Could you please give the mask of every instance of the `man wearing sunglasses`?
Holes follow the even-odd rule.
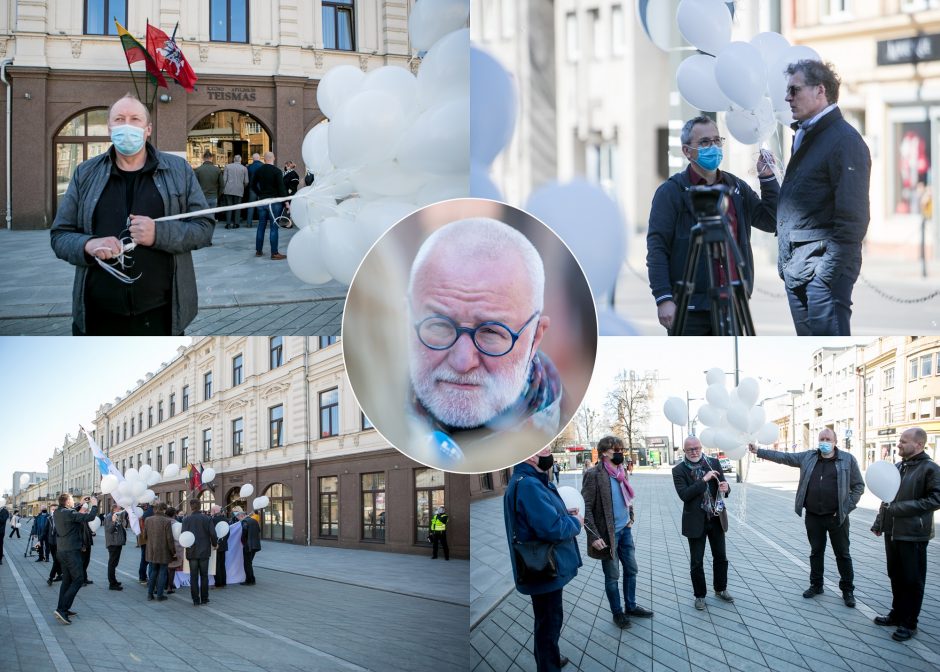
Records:
[[[537,349],[551,321],[542,311],[545,273],[539,253],[524,235],[504,223],[484,217],[455,221],[437,230],[421,245],[411,268],[408,296],[412,330],[409,342],[413,411],[433,428],[446,434],[475,429],[498,430],[528,428],[553,436],[558,429],[562,388],[560,377],[551,360]]]
[[[792,154],[781,189],[777,213],[778,271],[784,282],[797,335],[831,336],[850,335],[851,300],[852,290],[860,272],[862,244],[870,219],[869,193],[871,160],[868,148],[861,136],[843,117],[838,105],[840,80],[831,65],[809,60],[802,60],[788,66],[787,100],[795,120]]]

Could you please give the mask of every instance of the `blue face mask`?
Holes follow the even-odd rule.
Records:
[[[130,156],[137,154],[144,147],[145,141],[145,133],[144,129],[136,126],[128,125],[115,126],[111,130],[111,140],[116,150],[123,155]]]
[[[830,442],[819,442],[818,448],[820,452],[827,455],[833,451],[833,444]]]
[[[717,169],[720,164],[723,157],[722,150],[714,146],[698,149],[698,157],[695,162],[705,170],[710,171]]]

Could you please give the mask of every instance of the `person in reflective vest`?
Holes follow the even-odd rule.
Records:
[[[446,529],[448,516],[443,505],[441,505],[430,521],[429,534],[432,545],[432,559],[438,558],[438,545],[442,547],[445,560],[449,560],[449,549],[446,534]]]

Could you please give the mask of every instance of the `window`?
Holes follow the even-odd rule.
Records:
[[[152,451],[153,450],[149,449],[146,452],[146,464],[151,465],[152,465]]]
[[[932,413],[932,400],[929,398],[919,399],[919,411],[918,413],[919,419],[926,419],[931,417]]]
[[[890,425],[892,422],[892,414],[890,406],[886,406],[883,408],[882,425]]]
[[[137,465],[138,471],[142,464],[143,464],[142,457],[142,453],[138,453],[137,456]]]
[[[566,14],[565,28],[566,52],[567,61],[572,63],[577,62],[579,58],[579,49],[578,30],[577,15],[573,11]]]
[[[238,418],[232,421],[232,455],[237,456],[243,454],[243,418]]]
[[[917,404],[916,400],[909,400],[907,405],[908,415],[908,419],[913,420],[917,419]]]
[[[614,5],[611,9],[611,51],[613,55],[620,55],[624,54],[625,32],[624,15],[622,5]]]
[[[921,370],[920,377],[928,377],[932,375],[933,355],[929,355],[920,357]]]
[[[320,425],[320,434],[321,438],[339,435],[338,406],[338,389],[334,389],[319,393]]]
[[[934,417],[939,418],[940,418],[940,397],[935,397],[934,400]]]
[[[362,430],[374,429],[374,426],[364,413],[360,411],[361,419],[361,426]]]
[[[127,24],[127,0],[85,0],[84,17],[84,34],[91,35],[117,35],[117,30],[114,22],[114,18],[126,28]]]
[[[189,464],[188,441],[188,437],[183,437],[180,441],[181,455],[180,460],[180,464],[183,469]]]
[[[362,501],[362,536],[364,540],[384,541],[386,517],[385,504],[385,473],[370,473],[361,475]]]
[[[203,435],[202,446],[203,447],[202,456],[202,461],[211,461],[212,429],[204,429],[202,435]]]
[[[171,418],[175,416],[176,412],[176,393],[171,393],[169,397],[169,417]]]
[[[911,359],[909,363],[910,365],[910,369],[909,380],[913,381],[917,379],[918,366],[917,357]]]
[[[141,410],[138,415],[138,431],[143,431],[144,427],[143,426],[143,414]]]
[[[152,428],[153,424],[153,408],[151,405],[148,409],[148,428]]]
[[[210,371],[204,374],[204,400],[210,399],[212,395],[212,372]]]
[[[284,445],[283,436],[283,405],[279,405],[269,408],[269,423],[270,433],[269,448],[280,447]]]
[[[232,363],[232,387],[237,386],[243,382],[243,357],[241,353],[233,358]]]
[[[599,185],[611,196],[615,193],[618,170],[618,151],[616,141],[603,141],[598,140],[585,146],[585,170],[587,178],[591,181]]]
[[[444,471],[429,468],[415,469],[415,492],[416,514],[415,543],[427,543],[430,520],[438,506],[444,505]]]
[[[184,412],[188,410],[190,397],[189,392],[189,386],[187,385],[182,388],[182,411]]]
[[[210,0],[210,37],[211,41],[232,42],[248,42],[248,0]]]
[[[604,31],[604,27],[601,22],[599,9],[590,9],[588,12],[588,19],[591,29],[592,45],[592,56],[595,61],[601,60],[603,56],[603,49],[602,44]]]
[[[163,422],[164,418],[164,408],[163,401],[159,399],[158,404],[157,420],[158,424]]]
[[[322,349],[327,347],[330,345],[335,344],[339,339],[335,336],[319,336],[319,348]]]
[[[270,368],[273,369],[283,365],[283,337],[279,336],[270,338],[269,350],[270,356]]]
[[[127,428],[128,428],[126,419],[123,423],[123,434],[124,440],[126,440],[128,436]]]
[[[350,51],[355,50],[354,24],[354,0],[322,0],[323,45],[324,49],[330,49]]]
[[[130,435],[134,437],[135,431],[135,420],[132,416],[131,421],[131,426],[130,424],[131,431]]]
[[[170,441],[167,445],[167,456],[168,464],[173,464],[175,461],[175,457],[174,442]],[[158,454],[158,460],[159,458],[159,452]]]
[[[271,500],[269,506],[262,511],[262,538],[279,541],[291,541],[293,537],[293,505],[292,492],[289,486],[276,483],[266,489],[264,494]]]
[[[110,434],[109,445],[115,445],[114,436],[114,430],[111,430]]]
[[[337,538],[339,530],[338,476],[319,477],[319,536]]]
[[[884,370],[883,379],[883,388],[886,389],[893,388],[895,383],[894,384],[895,374],[895,369],[896,368],[892,367]]]

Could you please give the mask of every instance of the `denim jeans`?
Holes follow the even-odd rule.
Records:
[[[256,252],[263,252],[264,234],[266,225],[270,224],[270,232],[269,236],[271,251],[271,255],[278,254],[278,227],[274,220],[280,216],[283,208],[282,204],[278,203],[268,207],[259,208],[259,222],[257,227],[256,240]]]
[[[157,596],[162,597],[166,588],[168,567],[166,564],[149,563],[148,572],[148,597],[151,596],[156,592]]]
[[[616,546],[613,550],[613,558],[602,560],[602,567],[605,579],[605,589],[610,606],[612,615],[624,612],[621,604],[619,591],[620,565],[622,564],[624,569],[623,592],[625,605],[628,612],[636,607],[636,589],[638,568],[635,557],[635,546],[632,536],[632,529],[626,526],[616,533],[615,540]]]
[[[812,335],[817,336],[850,336],[851,300],[854,282],[851,278],[840,274],[828,285],[817,276],[804,286],[794,289],[787,288],[787,294],[794,325],[798,336]]]

